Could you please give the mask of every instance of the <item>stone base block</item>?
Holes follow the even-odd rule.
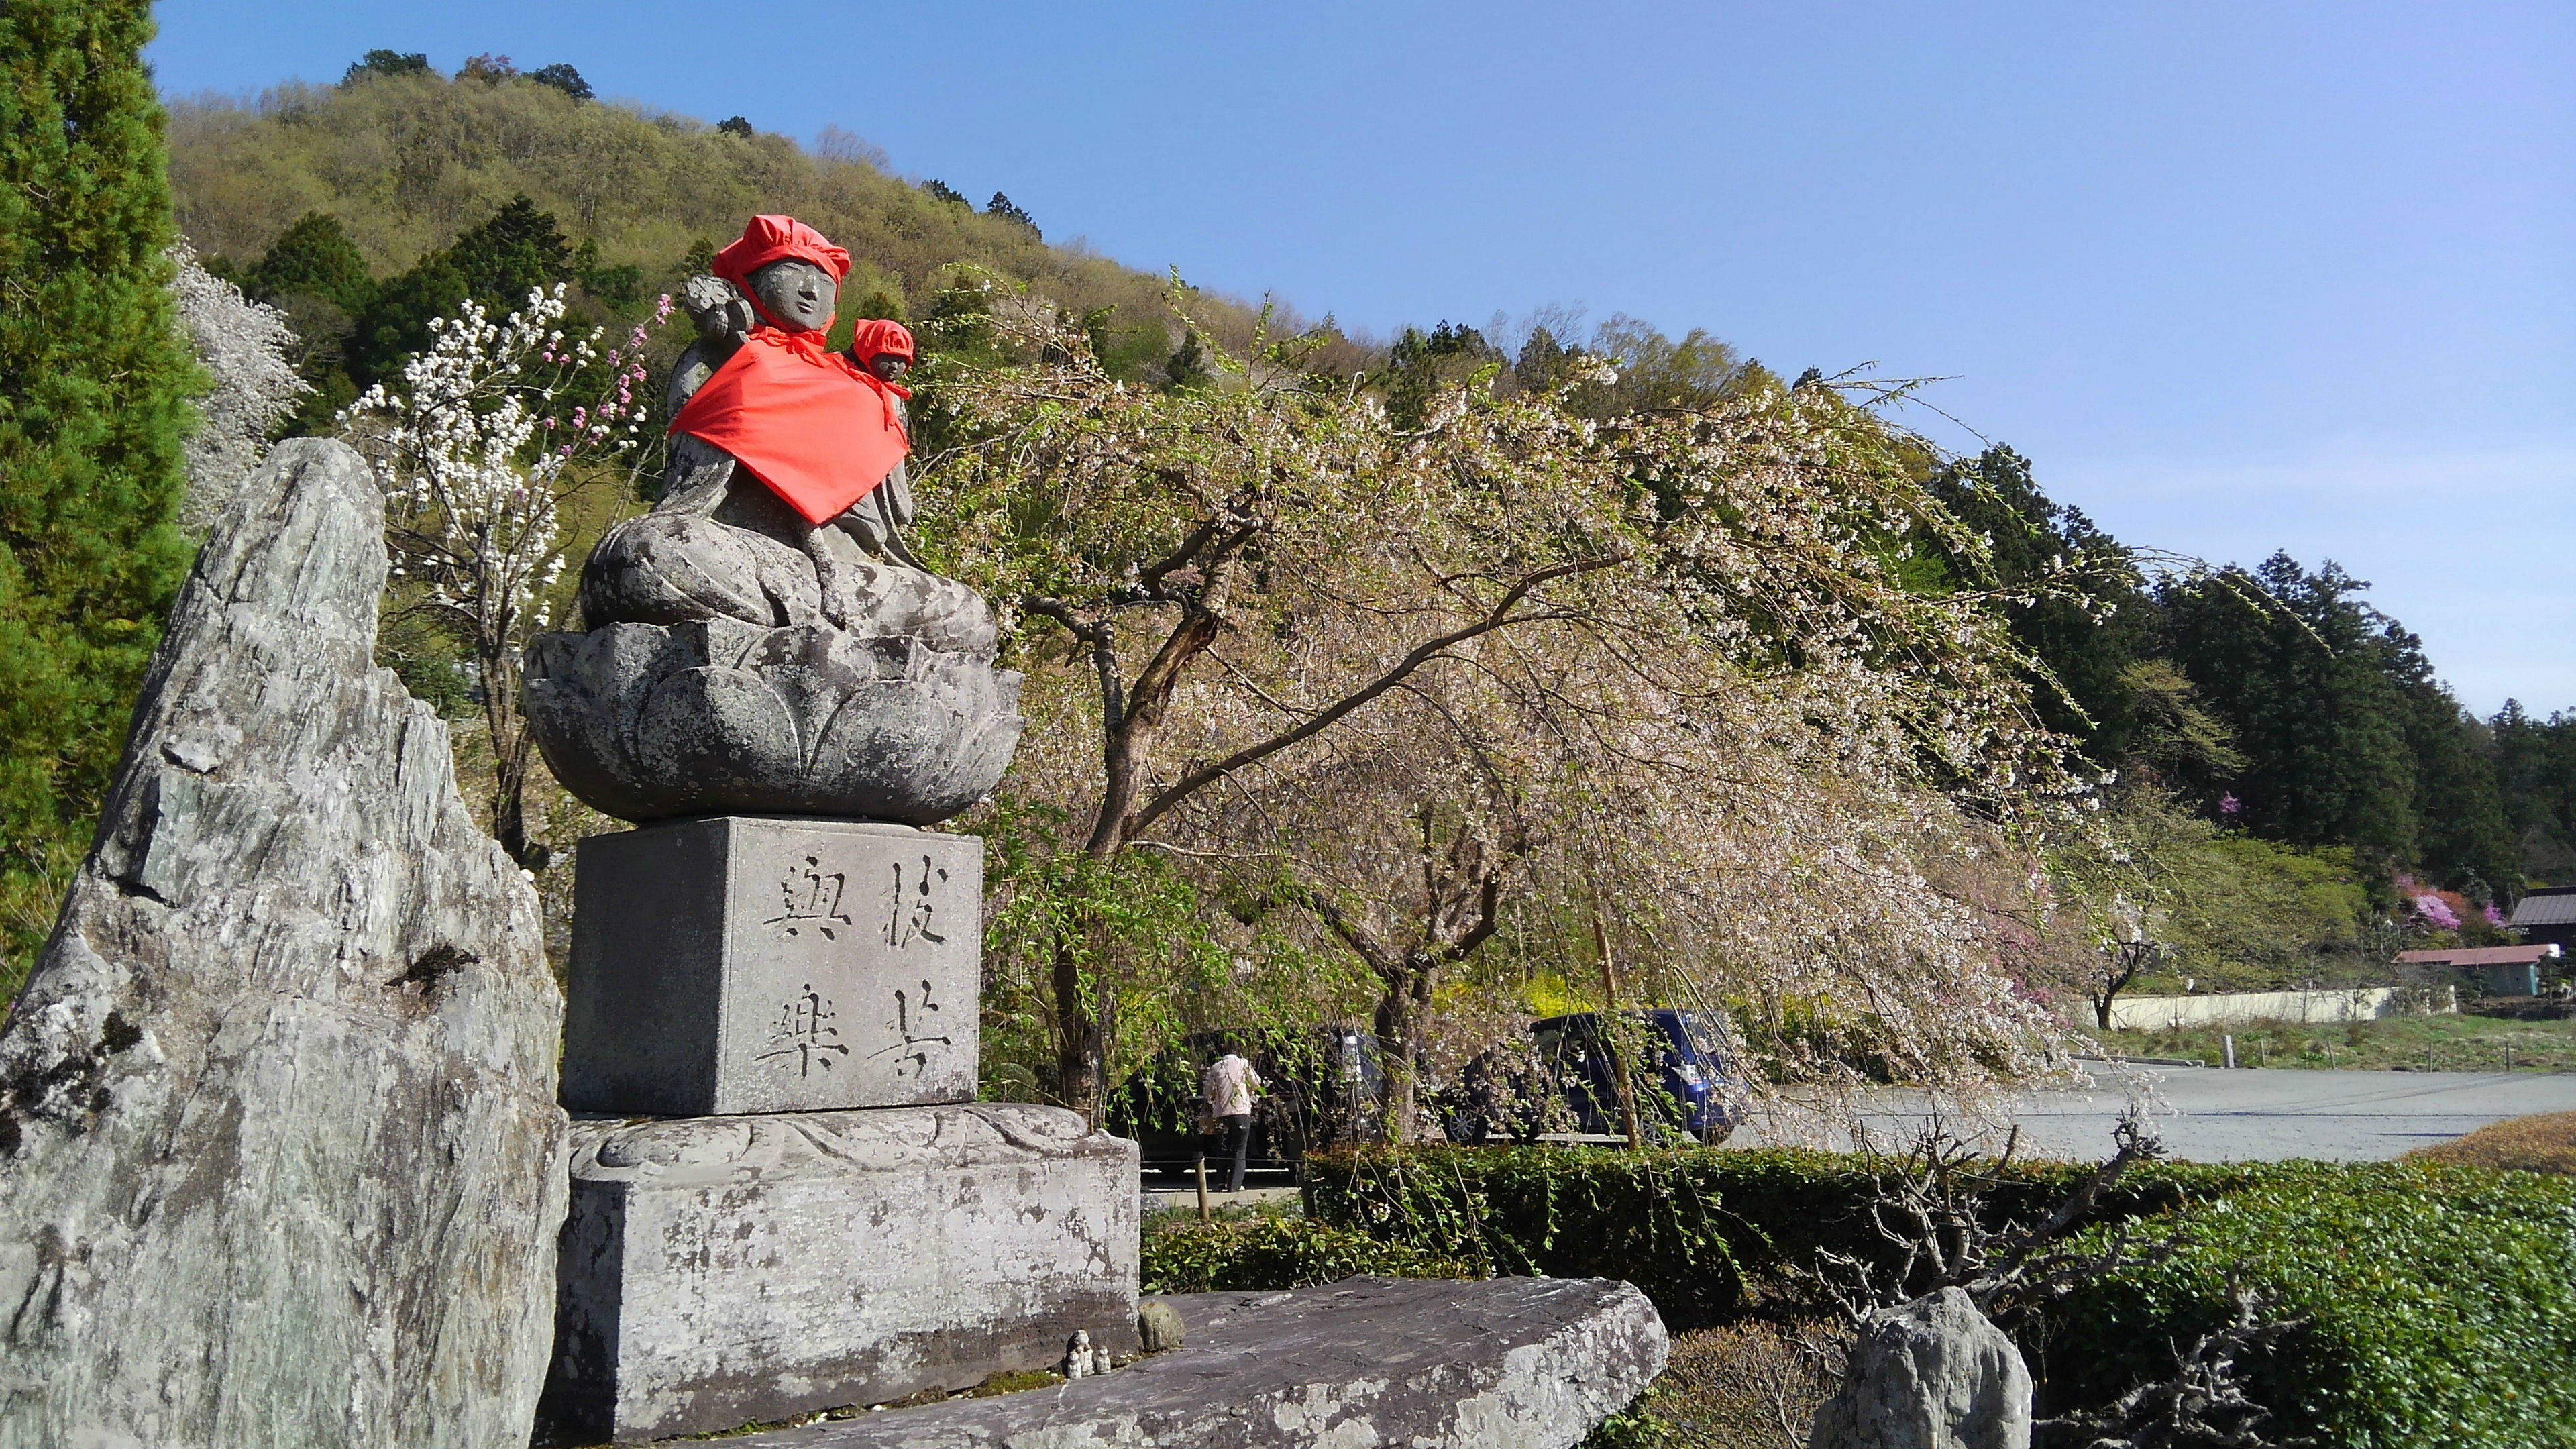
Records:
[[[976,1096],[982,842],[893,825],[817,819],[725,816],[660,824],[586,839],[578,846],[575,919],[567,985],[562,1103],[573,1111],[679,1117],[957,1102]]]
[[[980,1103],[925,1108],[576,1125],[570,1211],[561,1239],[557,1349],[538,1418],[555,1442],[631,1441],[724,1428],[978,1383],[994,1372],[1051,1366],[1076,1328],[1122,1353],[1135,1350],[1138,1267],[1137,1151],[1133,1143],[1087,1130],[1075,1114],[1046,1106]]]

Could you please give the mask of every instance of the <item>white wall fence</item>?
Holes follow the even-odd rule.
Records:
[[[2181,996],[2131,996],[2114,999],[2110,1025],[2117,1030],[2168,1030],[2203,1024],[2272,1020],[2306,1024],[2369,1020],[2425,1008],[2425,992],[2389,987],[2355,989],[2196,994]],[[2445,988],[2430,1003],[2437,1011],[2456,1012],[2456,989]]]

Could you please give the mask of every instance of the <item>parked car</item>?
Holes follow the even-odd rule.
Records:
[[[1138,1142],[1143,1172],[1187,1177],[1201,1153],[1215,1159],[1223,1149],[1222,1135],[1201,1132],[1201,1072],[1209,1061],[1229,1048],[1244,1053],[1267,1084],[1256,1100],[1247,1162],[1252,1171],[1291,1169],[1310,1150],[1377,1134],[1383,1078],[1374,1032],[1363,1026],[1320,1024],[1300,1029],[1195,1033],[1128,1078],[1113,1096],[1108,1117],[1109,1130]]]
[[[1560,1126],[1589,1135],[1625,1135],[1606,1013],[1578,1013],[1535,1021],[1528,1027],[1540,1072],[1553,1079],[1542,1087],[1527,1070],[1497,1068],[1493,1054],[1470,1064],[1459,1091],[1442,1103],[1443,1125],[1452,1141],[1481,1142],[1497,1127],[1524,1143]],[[1686,1008],[1622,1011],[1637,1039],[1619,1044],[1645,1057],[1630,1064],[1641,1131],[1648,1141],[1665,1142],[1686,1135],[1712,1145],[1724,1141],[1742,1117],[1749,1095],[1724,1018]]]

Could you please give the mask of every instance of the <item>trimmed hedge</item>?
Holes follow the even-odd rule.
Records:
[[[1147,1237],[1142,1244],[1141,1288],[1149,1293],[1282,1290],[1338,1281],[1353,1276],[1440,1278],[1482,1277],[1473,1267],[1436,1256],[1409,1245],[1382,1241],[1362,1233],[1311,1220],[1263,1217],[1239,1220],[1173,1225]]]
[[[2426,1164],[2139,1164],[2101,1201],[2078,1245],[2096,1247],[2117,1221],[2137,1218],[2144,1242],[2184,1227],[2191,1242],[2166,1264],[2126,1269],[2058,1303],[2022,1333],[2045,1415],[2107,1402],[2133,1384],[2172,1372],[2174,1352],[2226,1320],[2231,1267],[2279,1313],[2315,1315],[2264,1361],[2243,1364],[2251,1394],[2275,1410],[2275,1438],[2300,1433],[2346,1449],[2503,1449],[2576,1442],[2576,1225],[2576,1180]],[[1314,1217],[1387,1243],[1494,1272],[1625,1278],[1647,1292],[1675,1330],[1706,1324],[1738,1304],[1745,1274],[1811,1264],[1821,1248],[1889,1264],[1894,1255],[1865,1212],[1885,1162],[1809,1151],[1430,1149],[1334,1153],[1308,1160],[1308,1202]],[[1987,1201],[1994,1216],[2035,1222],[2092,1170],[2078,1163],[2013,1166]]]
[[[2243,1190],[2176,1215],[2192,1242],[2170,1262],[2100,1280],[2050,1312],[2050,1326],[2025,1348],[2048,1405],[2101,1403],[2146,1376],[2170,1371],[2172,1349],[2227,1321],[2230,1268],[2261,1289],[2273,1313],[2314,1315],[2315,1322],[2247,1371],[2251,1395],[2275,1410],[2275,1437],[2304,1432],[2329,1445],[2374,1449],[2507,1449],[2576,1444],[2576,1218],[2576,1182],[2560,1177],[2398,1163],[2344,1166],[2280,1164]]]
[[[1888,1264],[1894,1255],[1864,1207],[1888,1177],[1885,1160],[1797,1149],[1723,1150],[1694,1147],[1633,1152],[1553,1147],[1503,1149],[1427,1147],[1395,1152],[1382,1148],[1336,1151],[1307,1158],[1307,1201],[1312,1217],[1499,1274],[1623,1278],[1646,1292],[1676,1331],[1714,1322],[1741,1306],[1746,1275],[1813,1266],[1821,1249]],[[2097,1203],[2091,1221],[2107,1222],[2172,1210],[2189,1201],[2242,1190],[2261,1170],[2244,1166],[2149,1162],[2134,1168]],[[1995,1217],[2035,1222],[2093,1170],[2083,1164],[2017,1163],[2006,1169],[1988,1204]]]

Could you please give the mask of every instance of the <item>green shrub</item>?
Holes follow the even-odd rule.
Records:
[[[2280,1313],[2315,1317],[2268,1356],[2244,1365],[2250,1394],[2276,1411],[2275,1430],[2353,1449],[2576,1444],[2576,1389],[2561,1368],[2576,1357],[2576,1180],[2429,1165],[2141,1163],[2101,1198],[2074,1247],[2097,1251],[2113,1224],[2134,1219],[2142,1242],[2183,1228],[2189,1240],[2169,1262],[2127,1269],[2076,1291],[2022,1331],[2045,1414],[2106,1403],[2134,1384],[2172,1372],[2175,1352],[2227,1320],[2231,1269]],[[1886,1160],[1799,1150],[1427,1149],[1328,1153],[1307,1159],[1308,1199],[1314,1218],[1354,1235],[1496,1273],[1620,1277],[1645,1290],[1677,1333],[1735,1308],[1745,1277],[1813,1264],[1820,1249],[1892,1266],[1896,1249],[1878,1234],[1865,1207],[1894,1166]],[[1986,1203],[1993,1220],[2037,1221],[2091,1170],[2086,1164],[2034,1163],[2005,1168]]]
[[[1794,1149],[1739,1151],[1688,1148],[1627,1152],[1585,1148],[1341,1150],[1307,1158],[1309,1208],[1316,1218],[1503,1274],[1619,1278],[1639,1286],[1676,1331],[1716,1321],[1740,1305],[1746,1276],[1812,1267],[1824,1249],[1891,1266],[1896,1255],[1866,1210],[1893,1170],[1888,1159]],[[2108,1221],[2167,1211],[2188,1201],[2235,1190],[2254,1178],[2250,1168],[2152,1162],[2134,1169],[2097,1202],[2094,1219]],[[2037,1221],[2092,1170],[2085,1164],[2017,1163],[2003,1170],[1987,1205],[1997,1220]]]
[[[1263,1218],[1177,1225],[1147,1237],[1142,1248],[1141,1285],[1149,1293],[1281,1290],[1332,1282],[1352,1276],[1467,1278],[1479,1276],[1470,1266],[1404,1244],[1381,1241],[1361,1233],[1306,1219]]]
[[[2576,1356],[2576,1182],[2533,1175],[2407,1164],[2344,1165],[2274,1164],[2224,1199],[2193,1204],[2172,1219],[2191,1239],[2174,1260],[2096,1281],[2050,1312],[2050,1323],[2027,1347],[2043,1405],[2101,1403],[2133,1383],[2171,1371],[2173,1350],[2226,1321],[2231,1268],[2279,1313],[2314,1315],[2266,1361],[2245,1365],[2252,1396],[2275,1410],[2275,1429],[2354,1449],[2481,1449],[2576,1443],[2576,1387],[2564,1370]]]

